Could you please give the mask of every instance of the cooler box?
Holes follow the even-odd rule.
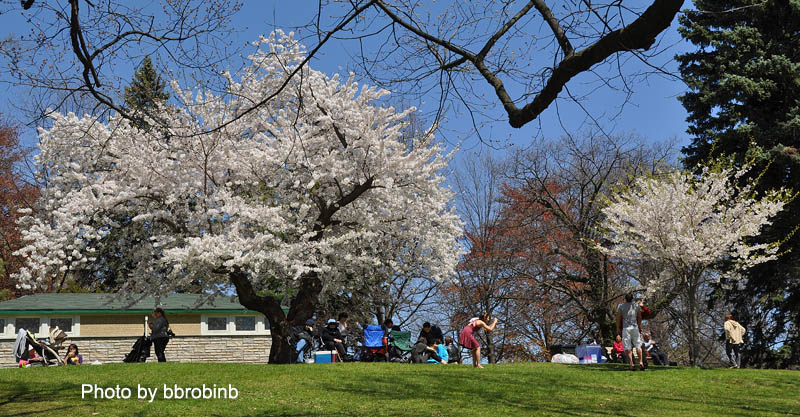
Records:
[[[316,351],[315,354],[315,363],[329,363],[338,362],[338,353],[335,351]]]
[[[581,364],[601,363],[605,362],[602,355],[602,346],[594,344],[590,344],[588,345],[578,345],[576,348],[576,355],[579,359]]]

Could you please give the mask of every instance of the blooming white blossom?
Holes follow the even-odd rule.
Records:
[[[769,191],[759,199],[755,196],[753,181],[742,184],[742,177],[752,168],[748,163],[738,169],[729,161],[718,161],[715,165],[704,167],[698,175],[685,171],[670,171],[657,176],[637,178],[632,185],[612,196],[610,204],[603,210],[605,217],[603,225],[607,231],[612,246],[603,250],[611,255],[634,260],[654,260],[666,268],[656,277],[644,283],[649,296],[662,289],[662,294],[674,294],[683,305],[681,322],[686,335],[690,362],[694,365],[701,365],[699,312],[712,283],[718,280],[723,271],[730,278],[740,278],[743,271],[753,266],[776,258],[779,248],[778,242],[753,244],[753,240],[790,199],[790,193],[783,189]],[[719,265],[730,265],[726,271],[716,270]]]
[[[303,47],[289,35],[278,31],[256,43],[258,51],[249,57],[251,64],[237,76],[228,74],[229,90],[221,97],[210,91],[177,90],[176,95],[185,106],[159,111],[158,122],[166,121],[166,127],[142,131],[121,117],[103,122],[94,117],[55,114],[51,129],[40,131],[41,153],[36,157],[39,168],[48,176],[38,213],[24,218],[26,247],[18,251],[30,260],[17,276],[24,289],[39,286],[57,273],[82,268],[123,244],[133,248],[122,291],[157,293],[176,289],[199,278],[208,289],[230,284],[229,273],[244,273],[255,291],[282,286],[282,290],[297,288],[299,278],[314,273],[328,290],[341,289],[351,280],[364,280],[369,271],[389,265],[396,269],[423,267],[432,278],[444,279],[452,275],[460,254],[456,244],[462,226],[451,204],[453,193],[443,185],[442,171],[450,160],[429,132],[410,139],[402,135],[411,109],[399,112],[377,102],[389,92],[317,72],[305,66],[296,77],[287,77],[305,57]],[[387,244],[404,244],[405,251],[383,251]],[[273,99],[249,112],[244,111],[273,93]]]
[[[750,243],[748,239],[758,235],[763,227],[770,224],[770,219],[782,210],[788,198],[786,190],[772,190],[760,198],[754,198],[753,183],[739,185],[735,182],[749,170],[749,166],[738,168],[718,164],[715,168],[705,167],[699,175],[684,171],[672,171],[653,176],[639,178],[629,187],[612,196],[610,204],[602,210],[605,218],[603,225],[613,246],[604,250],[611,255],[629,259],[654,259],[670,265],[671,273],[662,276],[692,279],[685,274],[703,274],[717,262],[730,261],[734,268],[733,275],[753,266],[776,258],[779,246],[772,243]],[[649,290],[659,289],[665,282],[650,282]]]

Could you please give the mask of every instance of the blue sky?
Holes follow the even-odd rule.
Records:
[[[591,115],[599,119],[600,125],[605,132],[620,134],[638,133],[647,141],[662,141],[675,138],[680,146],[688,144],[689,138],[686,132],[686,112],[676,98],[685,90],[685,85],[673,77],[653,75],[633,84],[634,93],[622,109],[619,108],[627,98],[624,93],[605,88],[596,89],[582,104]],[[511,129],[506,122],[496,122],[481,127],[481,137],[492,141],[493,146],[488,147],[475,136],[467,114],[452,111],[448,113],[440,135],[450,145],[460,144],[463,150],[469,152],[494,152],[508,144],[524,146],[535,136],[552,138],[562,135],[565,131],[578,132],[588,127],[586,112],[565,97],[563,91],[557,103],[546,110],[539,119],[520,129]],[[276,28],[287,30],[307,23],[316,9],[317,1],[302,0],[294,2],[276,1],[247,1],[234,17],[232,25],[240,30],[232,42],[241,45],[252,41]],[[324,48],[311,65],[316,69],[331,74],[335,72],[346,73],[352,66],[353,45],[334,40]],[[671,57],[690,48],[677,35],[677,18],[662,40],[663,44],[676,44],[656,59],[656,63],[674,71],[677,67]],[[19,13],[0,14],[0,38],[29,29]],[[21,91],[0,83],[0,112],[13,116],[15,112],[10,104],[19,100]],[[570,82],[567,87],[577,92],[585,87],[588,77],[580,76]],[[646,68],[643,64],[632,58],[625,64],[631,72]],[[26,141],[35,142],[32,131],[26,131]],[[427,110],[433,103],[411,103]],[[502,115],[499,104],[496,104],[495,114]],[[231,69],[235,70],[238,64],[231,62]],[[119,74],[126,79],[131,74]]]
[[[626,98],[624,93],[602,88],[593,93],[588,100],[582,103],[592,116],[598,118],[604,131],[619,134],[637,133],[649,141],[663,141],[675,138],[680,147],[689,143],[686,120],[687,114],[676,97],[686,90],[685,84],[674,77],[652,75],[633,83],[634,93],[619,112]],[[587,113],[569,100],[562,98],[567,96],[562,92],[557,106],[552,106],[543,113],[539,120],[531,123],[520,129],[513,129],[505,122],[497,122],[485,127],[481,135],[499,140],[501,145],[507,142],[523,146],[529,142],[532,136],[556,137],[564,134],[565,130],[573,133],[587,128]],[[266,34],[275,27],[280,28],[303,25],[309,21],[315,8],[302,9],[294,6],[295,2],[270,1],[266,2],[247,2],[234,24],[248,27],[243,34],[243,39],[256,39],[260,33]],[[463,150],[479,152],[485,151],[493,152],[474,137],[467,135],[472,126],[466,114],[455,114],[450,112],[443,127],[443,134],[450,144],[461,142]],[[311,65],[329,74],[336,72],[346,72],[351,65],[349,55],[353,54],[354,45],[334,40]],[[673,55],[690,50],[689,44],[683,41],[677,31],[677,17],[670,28],[663,34],[662,45],[673,45],[653,61],[677,74],[677,65],[673,59]],[[567,87],[579,92],[589,77],[584,76],[573,79]],[[647,69],[646,65],[635,59],[630,59],[627,63],[631,72]],[[426,106],[420,103],[412,103],[420,107]],[[498,113],[501,107],[497,102]]]

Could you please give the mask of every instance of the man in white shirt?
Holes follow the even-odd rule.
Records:
[[[645,370],[642,360],[641,338],[640,335],[641,329],[642,311],[638,304],[633,302],[633,294],[626,294],[625,298],[625,302],[620,304],[616,311],[617,333],[621,336],[625,355],[632,370],[636,369],[633,362],[632,349],[636,349],[639,359],[639,366],[641,371]]]

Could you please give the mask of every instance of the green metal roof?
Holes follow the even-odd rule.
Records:
[[[157,301],[155,297],[149,296],[135,302],[138,297],[132,298],[114,298],[116,294],[103,294],[93,293],[85,294],[63,293],[43,293],[25,296],[12,300],[0,302],[0,315],[64,313],[77,314],[99,313],[106,314],[149,313],[156,307],[162,307],[166,312],[179,313],[201,313],[205,312],[228,313],[255,312],[245,308],[232,297],[218,297],[211,301],[199,302],[208,296],[200,294],[172,294],[162,297]]]

